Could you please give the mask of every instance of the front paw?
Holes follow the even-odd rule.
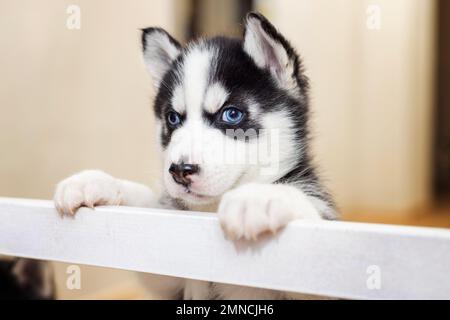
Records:
[[[230,191],[223,196],[219,206],[218,213],[219,221],[228,239],[233,240],[245,239],[248,240],[255,240],[261,235],[268,232],[275,233],[293,220],[299,218],[320,219],[320,215],[302,191],[292,186],[272,184],[247,184]]]
[[[120,186],[120,181],[109,175],[101,171],[93,170],[87,170],[74,175],[60,182],[57,186],[54,197],[55,206],[58,212],[62,215],[74,215],[79,207],[85,206],[92,208],[97,205],[119,205],[121,201]]]

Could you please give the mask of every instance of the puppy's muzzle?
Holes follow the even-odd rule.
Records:
[[[191,178],[193,175],[198,174],[199,170],[199,166],[195,164],[186,164],[182,163],[180,164],[176,164],[172,163],[169,169],[169,172],[172,176],[175,182],[182,185],[186,187],[190,185],[192,181]]]

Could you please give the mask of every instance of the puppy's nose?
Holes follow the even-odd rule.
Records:
[[[187,186],[192,182],[190,176],[191,176],[198,173],[199,171],[199,166],[194,164],[183,164],[185,163],[178,164],[174,164],[174,163],[170,165],[169,171],[173,178],[175,182],[182,185]]]

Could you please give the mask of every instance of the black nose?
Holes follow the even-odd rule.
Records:
[[[190,176],[191,176],[198,173],[199,171],[199,166],[194,164],[186,164],[183,163],[179,164],[171,164],[171,165],[169,169],[170,174],[173,176],[174,181],[185,186],[187,186],[191,183],[191,179]]]

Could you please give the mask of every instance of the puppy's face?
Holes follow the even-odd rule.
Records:
[[[184,48],[162,29],[154,28],[145,29],[142,36],[145,62],[154,82],[157,92],[154,108],[157,121],[158,135],[164,158],[164,181],[167,192],[174,198],[182,200],[189,208],[216,203],[226,191],[245,182],[273,182],[287,174],[297,164],[301,157],[302,137],[306,137],[307,81],[301,73],[298,57],[288,43],[263,16],[251,13],[247,18],[244,40],[217,38],[195,42]]]

